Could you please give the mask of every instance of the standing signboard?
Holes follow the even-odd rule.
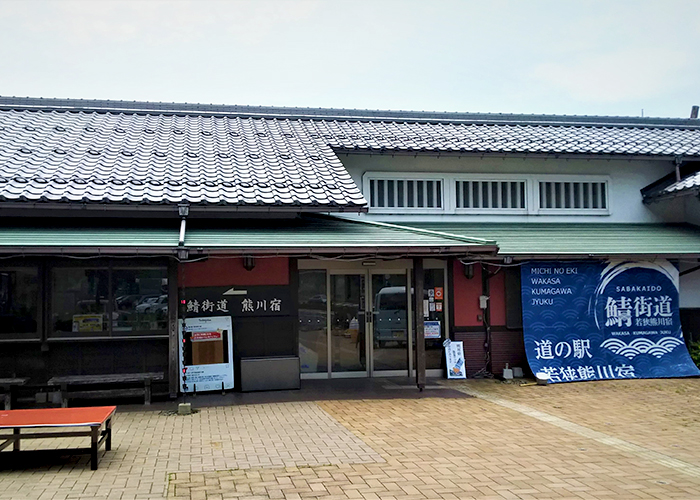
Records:
[[[184,327],[180,320],[180,343],[185,339],[191,348],[185,350],[187,354],[181,357],[181,370],[186,369],[186,381],[187,389],[184,388],[184,381],[180,379],[180,391],[185,392],[230,389],[234,387],[233,360],[232,323],[230,316],[205,317],[187,318]]]
[[[661,259],[653,261],[562,261],[525,263],[521,268],[524,339],[527,357],[533,373],[546,373],[552,383],[607,379],[652,378],[698,376],[700,372],[691,359],[685,345],[680,323],[678,285],[678,269],[668,261]]]
[[[445,353],[448,379],[466,379],[466,366],[462,341],[453,341],[447,339],[442,343],[445,348]]]

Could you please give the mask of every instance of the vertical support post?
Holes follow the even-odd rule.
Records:
[[[6,410],[10,410],[11,408],[11,402],[12,398],[11,389],[10,385],[3,389],[5,390],[4,397],[4,409]]]
[[[426,359],[424,329],[424,273],[423,258],[418,257],[413,259],[414,289],[414,303],[416,338],[416,381],[418,389],[422,392],[425,387],[426,383]]]
[[[105,441],[105,450],[107,451],[111,451],[112,431],[112,418],[108,418],[106,422],[105,427],[106,436]]]
[[[13,431],[13,435],[16,436],[13,443],[13,451],[18,452],[20,451],[20,437],[19,439],[20,432],[20,428],[14,428]]]
[[[178,334],[178,262],[171,260],[168,267],[168,323],[169,343],[168,350],[169,354],[168,363],[168,371],[169,393],[171,399],[176,399],[179,391],[180,371],[179,364],[180,344]]]
[[[151,403],[151,393],[152,395],[151,386],[151,379],[146,379],[144,382],[144,404],[146,405],[150,405]]]
[[[99,435],[100,425],[90,426],[91,434],[91,470],[97,470],[98,456],[98,451]]]

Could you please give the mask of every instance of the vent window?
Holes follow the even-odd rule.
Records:
[[[539,206],[540,210],[547,210],[608,211],[608,191],[606,182],[555,181],[539,181]]]
[[[522,210],[526,210],[526,185],[525,181],[467,180],[456,180],[455,184],[456,190],[456,209]]]
[[[443,181],[437,179],[409,180],[387,179],[369,179],[370,197],[370,207],[377,209],[398,208],[443,210]]]

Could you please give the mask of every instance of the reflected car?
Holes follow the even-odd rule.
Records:
[[[160,296],[154,295],[149,296],[144,296],[136,306],[135,308],[136,312],[142,313],[151,312],[151,308],[158,300]]]
[[[384,287],[375,295],[374,304],[374,317],[373,340],[376,348],[381,348],[390,342],[394,342],[399,346],[404,346],[407,342],[407,330],[408,326],[407,317],[407,308],[406,287]]]

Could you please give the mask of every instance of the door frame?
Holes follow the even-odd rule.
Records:
[[[411,270],[407,268],[399,269],[386,269],[382,267],[375,268],[373,267],[367,270],[367,284],[366,291],[367,293],[366,302],[369,314],[366,316],[371,319],[367,328],[368,348],[368,358],[369,376],[373,378],[386,377],[396,377],[407,376],[412,371],[413,337],[412,307],[410,294],[411,284]],[[372,287],[372,276],[377,275],[385,275],[387,274],[404,275],[406,280],[407,322],[407,342],[406,347],[407,365],[407,369],[389,370],[375,370],[374,365],[374,304],[372,299],[374,295],[374,291]]]
[[[326,305],[327,323],[326,328],[328,368],[326,372],[306,373],[301,373],[301,379],[360,378],[369,378],[415,376],[413,340],[413,301],[408,289],[412,289],[413,270],[412,259],[401,259],[385,261],[374,259],[353,262],[341,261],[333,261],[307,260],[299,259],[298,264],[298,270],[326,270]],[[365,275],[365,307],[370,313],[374,310],[371,298],[371,278],[373,274],[406,274],[407,294],[408,340],[407,344],[408,354],[408,370],[389,370],[375,371],[373,355],[373,322],[368,320],[372,316],[365,311],[366,370],[353,372],[332,372],[331,303],[330,299],[331,291],[331,275],[344,275]],[[445,278],[444,316],[445,320],[444,330],[447,337],[449,330],[449,292],[447,284],[448,260],[444,259],[424,258],[424,269],[443,269]],[[425,374],[430,377],[442,377],[442,369],[428,369]]]

